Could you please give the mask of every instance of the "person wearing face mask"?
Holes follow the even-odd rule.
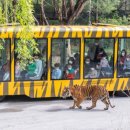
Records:
[[[103,48],[101,47],[99,47],[96,49],[94,62],[99,63],[104,56],[107,57],[107,55]]]
[[[123,66],[126,58],[127,54],[124,48],[121,52],[121,54],[119,59],[119,63],[122,67]]]
[[[130,55],[128,55],[125,60],[123,69],[125,74],[127,75],[128,73],[130,76]]]
[[[61,71],[59,67],[60,67],[60,64],[59,63],[55,63],[54,67],[55,67],[52,72],[52,79],[61,79]]]
[[[123,66],[126,58],[127,53],[126,52],[124,48],[121,52],[121,54],[119,59],[119,63],[122,67]]]
[[[36,68],[36,63],[33,61],[29,61],[29,65],[28,63],[27,68],[26,72],[27,70],[26,76],[25,74],[26,79],[31,79],[29,78],[37,75],[34,73]]]
[[[101,60],[99,65],[101,69],[101,74],[103,77],[108,76],[113,73],[110,71],[112,71],[108,61],[106,57],[104,56]],[[108,75],[107,76],[107,74],[108,74]]]
[[[76,71],[73,69],[71,64],[68,64],[67,67],[67,71],[66,69],[65,75],[66,79],[74,79],[75,77]]]
[[[84,70],[84,76],[85,78],[87,74],[88,75],[91,68],[95,66],[93,64],[90,60],[90,57],[88,56],[85,57]]]
[[[99,48],[99,39],[97,39],[96,38],[95,43],[90,44],[89,47],[88,52],[88,56],[89,56],[91,61],[95,61],[95,59],[97,52]]]
[[[121,52],[121,54],[119,58],[118,65],[118,76],[124,75],[124,70],[123,72],[124,64],[126,59],[127,53],[125,49],[124,48]]]
[[[36,68],[34,72],[35,76],[34,77],[30,77],[30,79],[35,80],[40,80],[43,73],[43,66],[45,66],[41,59],[39,57],[41,56],[39,54],[35,54],[34,56],[34,60],[36,65]]]
[[[20,61],[18,60],[16,60],[15,69],[15,78],[18,79],[21,77],[21,72],[20,65]]]

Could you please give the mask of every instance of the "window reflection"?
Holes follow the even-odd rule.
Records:
[[[79,77],[79,68],[80,52],[80,40],[78,39],[53,39],[52,42],[52,62],[51,67],[52,65],[51,78],[54,79],[78,79]]]
[[[47,78],[47,40],[45,39],[36,39],[36,41],[38,44],[39,53],[37,54],[33,54],[33,60],[27,62],[29,63],[27,64],[25,70],[21,70],[23,69],[20,67],[20,59],[18,59],[16,55],[15,60],[15,79],[18,80],[46,80]],[[15,40],[16,45],[15,43],[16,48],[17,46],[17,44],[18,40],[19,39]]]
[[[10,40],[8,39],[0,39],[0,43],[2,47],[0,50],[0,81],[9,81],[10,79]]]
[[[112,39],[85,39],[85,51],[84,58],[85,56],[84,63],[84,78],[106,78],[113,77],[113,65],[114,61],[113,60],[114,44],[114,40]]]
[[[118,57],[118,77],[129,77],[130,75],[130,47],[129,42],[130,44],[130,39],[126,38],[122,39],[120,39],[119,42]]]

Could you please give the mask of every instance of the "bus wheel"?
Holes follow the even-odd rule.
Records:
[[[0,102],[2,102],[4,100],[5,96],[0,96]]]

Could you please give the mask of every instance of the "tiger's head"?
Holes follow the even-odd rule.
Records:
[[[70,89],[67,87],[65,87],[62,92],[62,97],[65,98],[72,96],[71,95]]]

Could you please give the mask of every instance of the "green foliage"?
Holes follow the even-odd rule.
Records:
[[[121,17],[116,13],[114,14],[113,14],[112,18],[108,18],[100,17],[100,20],[98,20],[102,23],[105,23],[117,25],[129,25],[130,23],[129,18],[125,16]]]
[[[37,43],[32,37],[33,37],[33,33],[31,27],[29,26],[23,26],[23,30],[21,32],[20,38],[17,42],[16,48],[15,51],[18,55],[17,58],[20,59],[21,67],[23,69],[25,68],[28,62],[29,61],[33,59],[33,54],[35,54],[39,52],[38,48],[38,44]]]
[[[94,9],[98,8],[98,13],[104,14],[108,14],[112,12],[110,11],[116,10],[118,5],[119,5],[121,0],[92,0],[92,4],[93,10],[97,11]]]
[[[34,18],[33,13],[34,13],[32,0],[19,0],[17,5],[16,8],[16,21],[17,21],[22,25],[34,25],[35,21],[34,23]]]
[[[18,21],[23,28],[20,39],[17,44],[17,46],[16,50],[15,50],[18,55],[17,58],[18,58],[22,61],[20,61],[21,68],[25,69],[24,68],[26,67],[28,60],[32,60],[33,57],[31,56],[35,53],[38,53],[38,49],[37,46],[38,46],[34,39],[33,40],[33,36],[34,36],[32,31],[33,31],[31,27],[32,25],[36,25],[35,24],[33,13],[34,12],[33,9],[33,5],[32,0],[27,0],[29,1],[23,0],[19,0],[17,5],[16,8],[16,21]]]
[[[3,24],[5,21],[4,14],[2,12],[2,8],[0,6],[0,24]]]
[[[17,48],[15,50],[16,54],[17,52],[17,57],[20,61],[21,64],[20,64],[23,69],[26,67],[28,60],[31,60],[34,53],[38,53],[38,51],[37,44],[33,38],[34,34],[33,36],[32,30],[33,31],[31,27],[33,25],[35,25],[35,22],[33,14],[34,13],[33,6],[33,0],[15,0],[17,1],[11,0],[4,0],[6,1],[0,0],[0,24],[15,23],[19,23],[23,28],[21,32],[22,35],[21,35],[19,40],[17,44]],[[0,44],[0,49],[2,49],[2,47]],[[15,1],[15,5],[14,3]]]

